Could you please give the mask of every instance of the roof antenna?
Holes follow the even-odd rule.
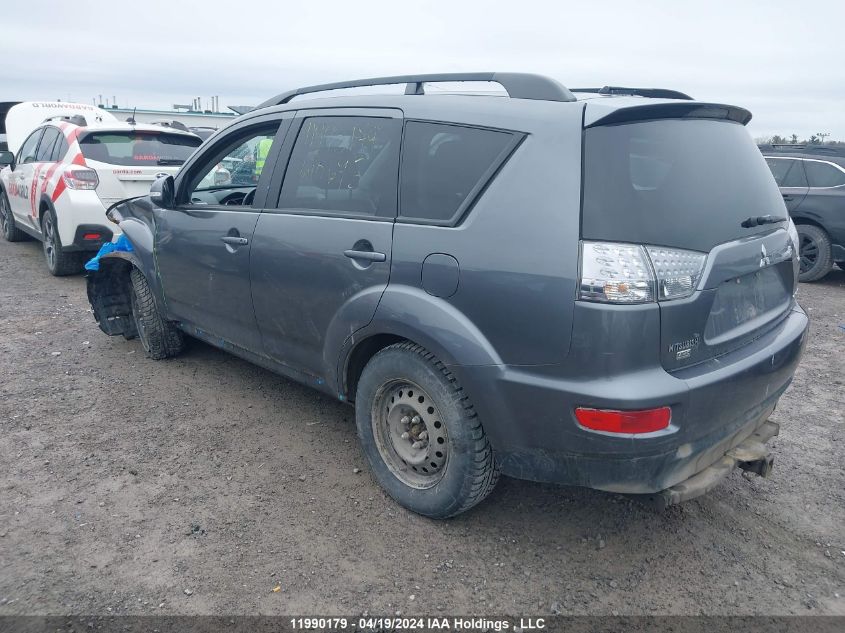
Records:
[[[135,106],[132,113],[131,117],[127,118],[126,121],[131,125],[137,125],[135,118],[135,115],[137,110],[137,106]]]

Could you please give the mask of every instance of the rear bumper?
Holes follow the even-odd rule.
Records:
[[[77,225],[73,242],[62,249],[65,251],[71,252],[80,251],[97,251],[105,243],[111,242],[113,237],[113,231],[104,225],[92,224]]]
[[[793,376],[805,345],[808,319],[797,303],[776,327],[744,347],[714,360],[670,374],[660,366],[589,379],[590,369],[560,366],[555,368],[473,367],[454,368],[474,403],[494,447],[503,473],[517,478],[590,487],[619,493],[650,494],[666,490],[705,470],[764,425]],[[617,409],[637,409],[671,405],[673,421],[669,428],[652,434],[622,436],[597,433],[578,426],[573,414],[577,406]],[[554,375],[566,371],[575,374],[575,378]]]

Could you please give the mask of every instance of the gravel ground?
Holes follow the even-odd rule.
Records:
[[[160,363],[145,358],[140,343],[102,335],[88,308],[83,277],[56,279],[47,274],[38,243],[0,245],[0,614],[395,614],[495,614],[845,614],[845,414],[843,346],[845,339],[845,272],[838,270],[821,283],[801,286],[799,298],[812,318],[810,343],[793,385],[772,417],[783,429],[774,441],[775,469],[770,479],[745,479],[739,471],[707,496],[659,514],[612,494],[504,479],[483,505],[451,521],[434,523],[397,507],[373,482],[356,440],[352,409],[196,341],[180,358]]]

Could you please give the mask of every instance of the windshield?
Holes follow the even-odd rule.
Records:
[[[718,244],[753,234],[772,230],[771,224],[744,229],[740,224],[749,217],[770,215],[785,220],[787,216],[783,200],[764,159],[744,127],[736,123],[722,121],[673,119],[588,128],[585,132],[585,147],[582,233],[584,238],[672,246],[707,252]]]
[[[185,135],[168,133],[128,131],[126,132],[93,132],[86,135],[79,143],[85,159],[116,165],[133,166],[154,166],[181,165],[202,142],[201,138]]]

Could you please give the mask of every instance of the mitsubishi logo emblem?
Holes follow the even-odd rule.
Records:
[[[771,264],[770,259],[768,256],[767,251],[765,245],[761,245],[761,257],[759,267],[762,268]]]

